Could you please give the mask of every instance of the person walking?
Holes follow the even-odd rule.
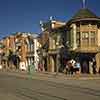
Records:
[[[76,74],[80,74],[81,70],[81,66],[78,60],[75,64],[75,72]]]

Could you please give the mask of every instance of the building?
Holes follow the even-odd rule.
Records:
[[[59,49],[63,46],[62,43],[63,39],[63,35],[62,33],[64,32],[64,28],[65,24],[66,23],[58,21],[51,19],[53,20],[46,21],[48,22],[43,22],[41,26],[42,30],[41,41],[42,39],[42,48],[41,46],[42,52],[42,57],[43,63],[42,61],[45,71],[56,72],[58,71],[58,65],[60,68],[60,62],[59,64],[60,60],[59,62],[59,56],[58,58],[60,50],[57,49]]]
[[[44,48],[45,58],[44,56],[45,61],[48,71],[54,72],[58,70],[57,64],[59,64],[59,68],[61,67],[63,70],[64,66],[64,60],[66,60],[72,58],[76,60],[79,60],[81,64],[81,69],[82,73],[91,73],[90,63],[94,58],[96,61],[96,69],[98,73],[100,69],[100,18],[97,16],[90,10],[84,7],[85,8],[81,8],[70,20],[65,23],[59,21],[51,20],[50,20],[46,22],[42,23],[41,28],[42,26],[42,36],[47,37],[41,40],[45,41],[44,42],[42,45],[42,47],[45,47],[47,43],[48,46],[46,47],[48,48]],[[72,53],[69,56],[68,52]],[[58,53],[61,56],[59,57],[58,58]],[[47,49],[47,52],[46,50]]]
[[[25,70],[27,70],[29,65],[33,63],[33,61],[36,67],[37,70],[38,62],[37,63],[38,59],[38,55],[37,52],[38,46],[38,42],[37,38],[38,34],[27,32],[18,32],[14,34],[4,38],[3,40],[2,38],[2,44],[4,45],[3,52],[6,59],[7,57],[6,62],[8,63],[8,60],[10,59],[9,57],[13,58],[11,59],[14,60],[12,65],[12,63],[8,64],[6,64],[7,67],[8,65],[8,69],[13,67],[14,68],[18,68],[19,70],[20,66],[20,62],[21,63],[25,66]],[[16,65],[15,63],[16,66],[13,66],[15,61]],[[14,59],[17,58],[19,59]],[[10,62],[11,62],[13,61],[9,61]]]
[[[100,66],[100,53],[99,55],[100,49],[100,18],[97,16],[90,10],[86,8],[83,8],[79,10],[66,24],[67,33],[66,37],[66,41],[69,41],[70,49],[70,50],[75,52],[78,56],[80,60],[81,64],[81,68],[83,73],[87,73],[91,72],[89,70],[89,62],[93,59],[91,58],[95,58],[97,63],[97,71],[99,70]],[[83,65],[86,63],[86,66]]]

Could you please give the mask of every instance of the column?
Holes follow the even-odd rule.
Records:
[[[97,52],[95,59],[96,57],[96,68],[97,66],[96,71],[99,72],[100,68],[100,51],[98,54]]]
[[[80,32],[80,45],[81,49],[83,45],[82,38],[82,32]]]
[[[92,65],[93,67],[93,62],[89,61],[89,73],[92,74],[93,74],[93,70]]]
[[[56,57],[56,74],[59,72],[60,62],[59,58],[60,59],[59,51]]]
[[[50,71],[53,72],[54,72],[54,66],[55,68],[54,64],[54,60],[52,56],[50,56]]]
[[[47,55],[47,71],[49,71],[49,64],[50,66],[49,59],[49,55]]]
[[[73,31],[72,35],[73,33],[72,37],[73,35],[73,49],[76,49],[77,48],[76,37],[76,24],[72,24]]]
[[[89,30],[89,47],[91,47],[91,32]]]

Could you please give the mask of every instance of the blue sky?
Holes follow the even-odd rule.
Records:
[[[58,20],[65,21],[69,20],[73,15],[78,10],[82,7],[82,0],[0,0],[0,37],[6,36],[14,32],[30,32],[39,33],[40,31],[39,21],[42,20],[48,20],[50,16],[54,16],[54,18]],[[96,13],[96,15],[100,16],[100,0],[86,0],[86,6],[92,10],[92,11]]]

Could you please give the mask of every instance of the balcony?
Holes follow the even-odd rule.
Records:
[[[80,27],[80,31],[88,31],[86,32],[91,31],[96,31],[97,30],[97,26],[95,25],[90,25],[92,26],[86,25],[84,25]]]
[[[81,52],[88,53],[96,53],[97,51],[97,47],[95,46],[93,47],[80,47],[74,50],[77,52]]]

